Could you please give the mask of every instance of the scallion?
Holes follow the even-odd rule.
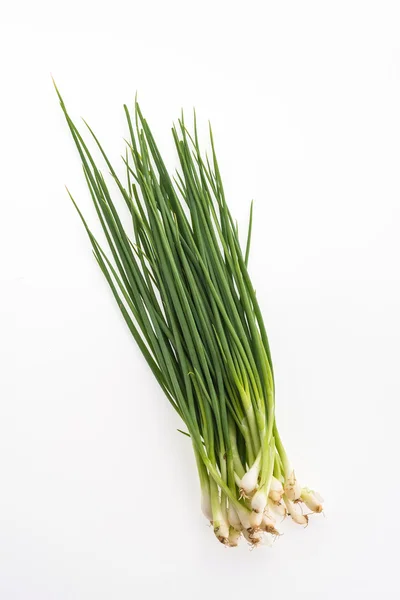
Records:
[[[247,242],[243,252],[237,228],[227,204],[210,127],[210,157],[200,150],[195,116],[191,131],[187,127],[182,116],[171,130],[181,168],[172,177],[163,160],[147,122],[136,101],[133,114],[124,106],[129,134],[124,161],[125,181],[120,179],[92,130],[87,128],[118,191],[130,221],[130,227],[122,225],[121,207],[117,207],[111,190],[78,129],[71,119],[56,87],[62,110],[79,153],[88,188],[109,249],[107,254],[90,229],[71,194],[71,198],[89,237],[94,256],[109,285],[126,323],[149,366],[169,401],[184,422],[193,447],[201,489],[201,506],[219,541],[228,546],[236,546],[242,535],[252,546],[267,542],[279,534],[273,514],[284,516],[288,513],[296,523],[306,525],[309,517],[296,509],[301,501],[313,512],[322,512],[322,505],[317,494],[299,485],[278,433],[275,415],[275,386],[270,349],[261,311],[248,270],[253,211],[251,206]]]

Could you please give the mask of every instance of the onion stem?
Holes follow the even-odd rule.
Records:
[[[312,512],[322,512],[322,504],[317,494],[299,485],[279,435],[275,415],[275,380],[268,338],[257,296],[248,270],[253,222],[253,202],[251,206],[246,245],[242,248],[239,231],[227,205],[211,127],[209,155],[200,150],[195,114],[191,129],[186,126],[183,114],[171,131],[179,162],[179,170],[171,176],[137,100],[133,112],[124,106],[129,136],[123,158],[123,175],[113,166],[99,140],[85,121],[90,141],[86,141],[69,115],[62,97],[56,88],[61,107],[80,158],[89,194],[103,234],[104,244],[95,237],[72,195],[68,192],[87,233],[95,259],[107,282],[129,330],[166,397],[185,425],[193,447],[199,478],[203,514],[213,523],[215,535],[226,546],[236,546],[242,534],[251,545],[257,545],[277,534],[269,509],[287,511],[281,501],[283,497],[288,512],[296,522],[304,524],[308,518],[296,510],[296,503],[303,502]]]

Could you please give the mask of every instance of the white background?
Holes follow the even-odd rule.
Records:
[[[396,1],[274,2],[178,1],[36,2],[2,4],[0,32],[1,80],[0,111],[1,192],[0,243],[0,597],[5,600],[122,600],[134,598],[243,598],[255,596],[286,599],[399,598],[400,590],[397,562],[399,533],[400,301],[400,17]],[[180,423],[158,388],[134,344],[91,255],[87,238],[63,187],[67,183],[92,225],[95,219],[76,154],[52,87],[50,73],[55,77],[73,117],[86,116],[115,161],[120,156],[126,131],[121,103],[132,102],[136,92],[171,166],[176,164],[169,127],[182,107],[189,113],[195,105],[204,135],[211,118],[231,209],[244,228],[250,199],[256,199],[251,271],[269,331],[276,373],[278,418],[285,442],[301,481],[319,490],[326,500],[326,516],[315,516],[306,531],[288,522],[274,548],[228,550],[218,544],[200,512],[197,476],[188,440],[175,431]]]

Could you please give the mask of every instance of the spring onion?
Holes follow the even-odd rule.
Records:
[[[275,385],[270,349],[260,307],[248,270],[253,210],[251,206],[246,247],[242,249],[236,224],[227,205],[211,129],[209,155],[200,150],[195,114],[191,129],[186,126],[183,115],[171,130],[180,165],[179,171],[171,175],[163,160],[147,122],[136,100],[133,114],[124,106],[129,136],[123,161],[124,178],[120,179],[91,127],[84,123],[114,184],[110,187],[80,132],[70,117],[60,94],[56,88],[61,107],[81,160],[86,183],[108,246],[107,253],[93,234],[72,195],[68,192],[87,232],[94,256],[107,282],[131,333],[165,395],[184,423],[193,448],[201,489],[201,507],[218,540],[227,546],[236,546],[242,537],[252,545],[269,544],[278,534],[275,520],[289,514],[296,523],[306,526],[309,516],[298,509],[301,502],[313,513],[323,511],[319,496],[298,482],[279,435],[275,415]],[[114,197],[117,192],[123,204],[118,208]]]

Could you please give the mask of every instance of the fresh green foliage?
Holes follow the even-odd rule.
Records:
[[[248,270],[253,210],[251,205],[246,248],[242,250],[236,225],[228,208],[210,126],[210,157],[200,150],[195,114],[191,130],[187,128],[182,115],[172,132],[180,167],[174,178],[169,174],[148,124],[136,101],[133,114],[124,106],[129,134],[124,162],[125,180],[121,181],[93,131],[85,124],[108,174],[115,183],[120,197],[118,207],[111,189],[82,136],[71,119],[57,89],[61,107],[80,156],[87,184],[108,248],[106,253],[91,231],[71,194],[71,198],[87,231],[95,258],[107,281],[130,331],[167,398],[184,422],[193,445],[201,483],[203,511],[213,523],[216,536],[226,545],[236,545],[241,531],[252,545],[261,542],[261,531],[277,535],[269,509],[280,505],[283,494],[289,512],[294,510],[291,501],[301,500],[301,492],[281,442],[275,422],[275,390],[270,348],[260,308]],[[121,223],[121,210],[129,215],[129,229]]]

